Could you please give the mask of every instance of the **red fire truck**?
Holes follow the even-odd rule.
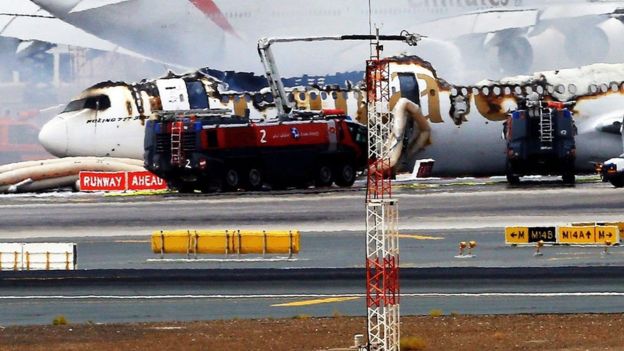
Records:
[[[290,187],[306,187],[313,183],[318,187],[329,186],[333,183],[342,187],[352,186],[356,177],[356,172],[365,168],[367,156],[367,131],[365,126],[349,119],[341,110],[324,110],[320,112],[296,112],[263,122],[255,122],[243,117],[232,116],[225,110],[203,110],[199,111],[183,111],[163,112],[147,123],[145,139],[145,165],[148,170],[165,179],[171,187],[183,192],[198,190],[205,192],[213,191],[258,190],[267,185],[274,189]]]

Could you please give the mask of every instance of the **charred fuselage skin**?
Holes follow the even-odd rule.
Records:
[[[621,123],[624,112],[624,65],[601,64],[572,69],[537,73],[531,76],[510,77],[496,81],[483,81],[477,84],[455,86],[440,78],[430,63],[416,56],[390,57],[391,89],[390,109],[396,109],[401,99],[406,99],[418,106],[419,117],[415,124],[409,121],[392,132],[405,138],[406,147],[396,165],[399,170],[410,170],[417,159],[431,158],[436,160],[433,174],[439,176],[482,175],[505,174],[506,141],[502,138],[503,123],[511,111],[517,109],[519,102],[532,92],[538,92],[545,101],[574,102],[572,108],[578,131],[576,170],[591,171],[594,163],[623,153],[620,132],[613,132],[615,123]],[[109,96],[111,106],[106,109],[83,109],[61,113],[45,126],[40,136],[43,145],[56,156],[83,156],[88,155],[126,157],[141,159],[145,119],[149,119],[153,111],[192,108],[228,109],[238,116],[246,116],[253,120],[269,119],[276,116],[275,105],[268,89],[254,92],[230,92],[220,81],[197,72],[180,76],[171,74],[160,79],[136,84],[116,83],[103,83],[86,90],[78,99],[104,95]],[[366,97],[361,83],[346,89],[334,86],[302,86],[289,89],[289,98],[299,110],[339,109],[366,125]]]

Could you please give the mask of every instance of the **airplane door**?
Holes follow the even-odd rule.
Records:
[[[163,110],[189,110],[189,104],[187,90],[184,80],[180,79],[158,79],[156,82],[162,105]]]
[[[206,92],[204,87],[201,81],[186,81],[186,84],[188,95],[189,104],[191,109],[205,109],[209,108],[209,104]]]
[[[398,73],[398,76],[400,85],[401,97],[406,98],[411,101],[420,106],[420,91],[418,85],[417,79],[413,73]]]

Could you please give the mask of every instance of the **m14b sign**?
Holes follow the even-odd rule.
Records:
[[[166,181],[147,171],[141,172],[80,172],[80,187],[81,191],[110,191],[143,190],[160,190],[167,189]]]

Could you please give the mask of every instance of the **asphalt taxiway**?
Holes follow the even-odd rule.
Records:
[[[193,279],[181,283],[167,278],[166,271],[181,269],[192,274],[214,269],[230,269],[242,271],[259,268],[276,269],[361,269],[364,263],[364,189],[360,182],[355,188],[346,190],[266,192],[204,195],[106,196],[99,194],[50,194],[35,196],[4,196],[0,202],[0,238],[3,242],[24,241],[69,241],[78,243],[78,268],[87,271],[161,270],[163,279],[138,283],[112,279],[106,282],[86,280],[86,284],[68,284],[62,278],[51,284],[20,282],[0,284],[0,305],[4,312],[0,324],[48,323],[54,314],[64,314],[75,321],[106,321],[181,320],[245,317],[276,317],[297,315],[364,314],[364,280],[329,279],[308,283],[293,281],[237,282],[201,284]],[[401,267],[408,269],[476,269],[501,267],[510,272],[552,272],[563,267],[573,267],[566,279],[512,276],[502,279],[403,279],[401,310],[407,314],[422,314],[436,308],[461,313],[596,312],[624,312],[624,293],[619,272],[624,265],[624,251],[618,247],[611,248],[607,256],[600,247],[545,247],[543,256],[535,258],[532,247],[509,247],[504,244],[502,228],[507,225],[557,225],[580,221],[615,221],[623,219],[624,197],[621,190],[589,178],[571,188],[556,181],[530,182],[520,187],[510,187],[500,180],[441,180],[415,183],[405,182],[396,185],[395,194],[399,200],[401,239]],[[160,229],[297,229],[301,231],[301,253],[289,261],[284,256],[243,257],[219,255],[188,260],[185,255],[169,256],[164,260],[150,251],[149,234]],[[477,240],[474,258],[457,258],[459,241]],[[582,275],[593,267],[615,272],[609,277]]]

